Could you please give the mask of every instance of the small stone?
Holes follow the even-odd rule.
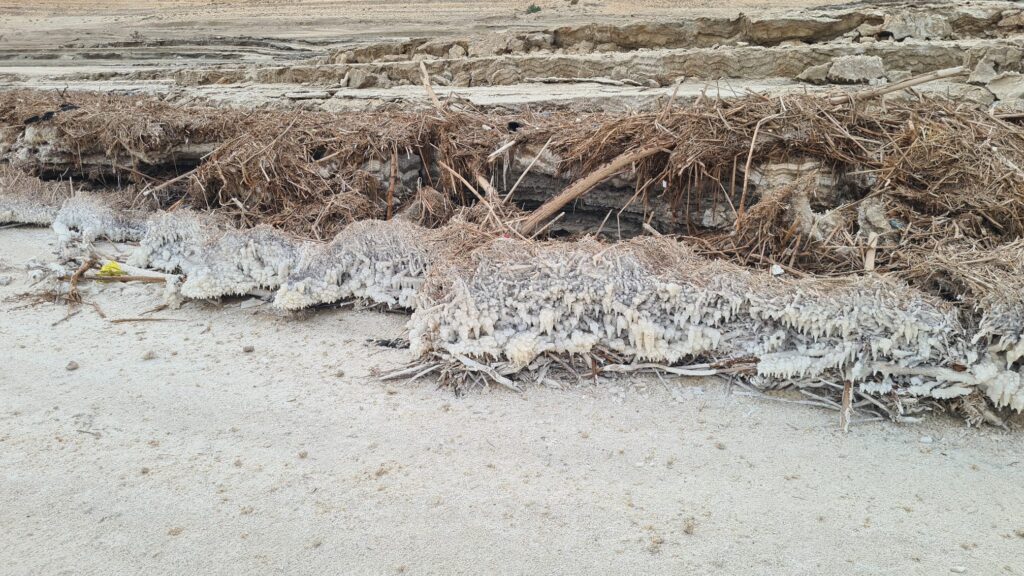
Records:
[[[465,48],[459,44],[455,44],[449,49],[448,54],[449,59],[458,59],[467,57],[467,52]]]
[[[355,67],[348,71],[348,87],[357,89],[376,87],[380,79],[378,75],[361,68]]]
[[[776,264],[772,264],[770,271],[773,276],[780,276],[784,274],[784,269],[780,265]]]
[[[142,359],[146,361],[155,359],[157,356],[155,352],[151,351],[148,351],[143,354]]]
[[[851,55],[838,57],[834,59],[828,71],[827,77],[831,82],[852,84],[857,83],[867,83],[875,79],[884,77],[885,71],[882,59],[877,56]]]
[[[298,453],[298,457],[301,459],[306,459],[308,456],[308,452],[304,450],[303,450]]]
[[[829,63],[809,67],[799,74],[796,79],[805,82],[813,84],[822,84],[826,83],[828,74],[831,64]]]
[[[573,46],[577,53],[591,53],[594,49],[594,43],[587,41],[582,41]]]
[[[890,33],[894,39],[898,41],[908,38],[912,38],[920,40],[940,40],[948,38],[952,35],[952,27],[947,19],[942,15],[931,12],[907,12],[886,15],[885,20],[881,27],[881,31]]]
[[[257,307],[261,306],[266,303],[262,299],[258,298],[251,298],[242,302],[239,306],[240,309],[248,309]]]
[[[345,374],[344,370],[338,369],[334,374],[335,377],[341,378],[345,376]]]
[[[988,90],[997,97],[996,98],[1002,101],[1021,99],[1024,95],[1024,75],[1017,72],[1005,72],[992,79],[987,85]]]
[[[70,361],[66,366],[66,370],[69,371],[73,371],[78,369],[79,368],[79,364],[78,363],[74,361]]]
[[[1024,12],[1020,12],[1004,16],[998,23],[997,26],[1005,28],[1017,28],[1024,27]]]
[[[291,100],[322,100],[330,97],[330,93],[323,91],[306,91],[304,92],[288,92],[284,94],[284,97]]]
[[[968,83],[978,85],[984,85],[995,79],[998,75],[993,62],[987,59],[982,59],[976,66],[968,78]]]
[[[881,31],[881,25],[874,25],[867,23],[859,25],[856,31],[862,38],[868,36],[874,37],[878,35]]]
[[[919,440],[920,443],[925,444],[930,444],[934,441],[932,437],[930,436],[922,436]]]
[[[254,346],[250,345],[247,345],[243,346],[242,351],[244,353],[251,353],[255,350]]]
[[[951,572],[959,574],[962,574],[966,572],[966,567],[960,566],[954,566],[950,568]]]

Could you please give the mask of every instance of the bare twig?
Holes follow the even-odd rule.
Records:
[[[505,196],[503,200],[504,202],[508,202],[519,185],[527,174],[544,153],[552,141],[553,137],[550,137],[538,153],[523,172],[520,175],[509,191]]]
[[[964,65],[951,68],[943,69],[910,78],[903,81],[875,88],[832,97],[828,101],[834,105],[857,102],[877,97],[889,93],[933,81],[967,74],[969,71]]]
[[[442,104],[432,87],[429,76],[423,61],[421,59],[419,66],[421,73],[422,82],[425,89],[434,106],[440,111],[444,109]]]
[[[848,432],[851,416],[852,418],[852,406],[853,386],[852,381],[846,380],[844,383],[842,397],[842,406],[840,420],[840,426],[843,432]]]
[[[77,276],[74,275],[70,276],[61,276],[60,279],[65,280],[70,279],[74,286],[81,280],[104,282],[132,282],[155,283],[166,283],[166,277],[160,276],[138,276],[134,275],[108,276],[91,275],[87,276],[81,275]]]
[[[595,186],[633,163],[648,157],[660,151],[661,146],[653,146],[629,152],[624,153],[574,183],[533,212],[519,227],[519,231],[524,234],[529,234],[543,222],[552,216],[566,205],[588,192]]]

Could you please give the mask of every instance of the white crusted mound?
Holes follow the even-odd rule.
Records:
[[[50,205],[39,202],[33,195],[21,194],[13,190],[0,189],[0,224],[7,224],[16,223],[46,226],[51,224],[58,210],[58,205]]]
[[[298,262],[306,243],[271,227],[262,225],[251,229],[234,229],[223,219],[213,215],[186,210],[170,212],[158,212],[150,216],[145,223],[145,234],[127,261],[131,265],[171,272],[182,272],[188,276],[180,288],[181,297],[198,299],[209,299],[232,295],[243,295],[258,290],[273,290],[279,286]]]
[[[255,289],[278,289],[274,305],[283,309],[294,310],[354,297],[394,306],[410,308],[429,264],[426,239],[438,233],[406,222],[361,221],[349,226],[328,243],[302,242],[265,225],[245,230],[231,229],[223,220],[207,214],[183,211],[154,213],[146,222],[146,233],[129,259],[128,264],[171,272],[180,271],[189,276],[182,287],[182,296],[201,299],[249,293]]]
[[[328,243],[302,242],[265,225],[246,230],[232,229],[222,220],[210,215],[184,211],[155,213],[146,221],[146,234],[127,262],[131,265],[187,274],[188,278],[182,287],[182,295],[189,298],[210,298],[248,293],[256,289],[278,289],[274,305],[280,309],[294,310],[358,297],[385,305],[412,308],[431,261],[432,250],[448,236],[464,236],[473,227],[461,221],[444,230],[431,230],[403,221],[360,221],[349,226]]]
[[[354,223],[344,229],[329,243],[308,246],[297,266],[277,292],[273,305],[283,309],[294,310],[351,298],[363,298],[390,306],[413,308],[415,297],[430,263],[428,240],[437,232],[402,221],[389,222],[368,220]]]
[[[207,213],[200,213],[187,209],[170,212],[156,212],[147,219],[145,226],[145,233],[138,246],[129,257],[128,263],[135,266],[170,272],[181,272],[187,274],[202,266],[207,257],[203,248],[215,245],[215,240],[224,234],[228,227],[227,223],[221,219]]]
[[[53,221],[61,204],[69,194],[70,188],[66,183],[46,182],[26,174],[19,170],[0,165],[0,224],[16,223],[49,226]]]
[[[105,195],[80,193],[66,199],[53,220],[52,227],[58,236],[59,243],[62,249],[77,241],[86,246],[90,245],[98,239],[104,239],[117,242],[136,241],[142,239],[145,229],[145,220],[143,214],[118,208],[114,199]]]
[[[181,288],[181,294],[187,298],[207,299],[230,295],[243,295],[258,289],[273,290],[282,284],[298,261],[300,253],[303,249],[303,242],[269,226],[262,225],[246,230],[229,230],[209,238],[196,250],[197,260],[188,272],[188,276]]]
[[[1019,364],[1024,357],[1024,288],[1020,285],[1024,278],[1024,241],[1018,241],[990,250],[988,262],[963,263],[958,269],[965,276],[982,279],[974,289],[981,292],[978,305],[982,315],[975,341],[985,341],[992,352],[1000,354],[1007,367]]]
[[[587,354],[605,348],[644,360],[671,363],[700,356],[727,359],[756,356],[758,374],[772,384],[807,383],[818,377],[839,377],[880,392],[891,390],[948,399],[1018,374],[997,367],[971,350],[954,308],[902,284],[878,277],[856,277],[833,280],[775,278],[724,262],[698,258],[684,245],[668,239],[638,239],[610,246],[591,241],[572,243],[535,243],[500,239],[473,254],[473,266],[430,271],[430,293],[441,296],[420,303],[410,322],[410,339],[415,353],[439,352],[491,361],[508,361],[513,367],[526,368],[540,353]],[[1024,409],[1024,395],[1000,400],[999,404]],[[973,369],[959,373],[957,366],[968,366]]]

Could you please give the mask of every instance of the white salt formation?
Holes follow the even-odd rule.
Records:
[[[58,205],[48,205],[40,203],[31,195],[23,194],[16,190],[0,189],[0,224],[7,224],[16,223],[38,225],[49,225],[53,220],[58,210]]]
[[[500,239],[474,253],[472,266],[444,271],[444,277],[431,275],[427,289],[438,297],[421,301],[410,322],[410,340],[416,353],[434,352],[510,364],[512,368],[524,368],[543,353],[585,355],[607,349],[641,360],[671,364],[701,356],[725,360],[755,356],[761,385],[809,384],[822,377],[846,380],[880,389],[947,399],[1020,378],[1018,372],[996,365],[973,349],[953,307],[904,285],[881,277],[854,277],[839,279],[785,279],[746,270],[730,263],[699,258],[684,245],[668,239],[638,239],[610,246],[591,241],[572,243],[536,243]],[[1017,396],[1001,395],[993,402],[1019,410],[1024,408]]]
[[[1024,241],[1020,240],[986,251],[986,258],[978,260],[974,251],[955,245],[935,250],[925,258],[931,258],[929,272],[934,277],[941,278],[960,297],[969,292],[976,308],[972,320],[979,318],[970,342],[980,349],[985,361],[984,368],[972,371],[978,374],[978,385],[996,406],[1010,406],[1019,411],[1024,411],[1024,293],[1019,282],[1024,275]]]
[[[268,226],[261,225],[254,228],[245,230],[229,230],[203,244],[199,249],[199,262],[188,272],[188,276],[181,288],[181,294],[187,298],[207,299],[230,295],[244,295],[258,289],[276,289],[287,277],[299,259],[302,243],[287,234]]]
[[[137,249],[131,254],[128,263],[135,266],[170,272],[180,272],[188,274],[202,265],[205,256],[204,249],[228,229],[227,223],[209,214],[184,209],[170,212],[159,211],[153,214],[146,220],[146,231]]]
[[[137,241],[141,239],[145,231],[144,214],[120,208],[112,197],[96,194],[79,193],[67,199],[54,217],[52,227],[57,234],[61,251],[67,251],[72,245],[87,247],[97,240],[102,239],[116,242]]]
[[[408,308],[414,307],[414,299],[426,273],[430,261],[427,245],[428,237],[437,233],[402,221],[388,222],[368,220],[350,224],[328,244],[310,244],[306,246],[297,265],[277,292],[274,305],[283,309],[294,310],[351,298],[360,298],[387,305]]]
[[[277,308],[295,310],[357,297],[391,306],[410,308],[429,264],[426,239],[438,232],[403,222],[361,221],[346,228],[329,243],[303,242],[264,225],[249,229],[233,229],[212,215],[183,211],[154,213],[147,222],[145,235],[129,260],[129,264],[171,272],[180,271],[188,276],[180,293],[187,298],[203,299],[245,294],[257,289],[278,290],[274,303]]]
[[[249,229],[235,229],[222,219],[210,214],[181,210],[172,212],[156,212],[146,222],[146,231],[137,248],[129,258],[128,264],[170,272],[180,272],[188,276],[180,288],[181,297],[196,299],[210,299],[227,296],[248,294],[256,290],[274,290],[282,283],[299,260],[306,243],[274,228],[262,225]]]

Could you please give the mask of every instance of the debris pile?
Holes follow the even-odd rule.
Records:
[[[53,224],[67,259],[88,252],[96,239],[139,242],[129,265],[185,275],[179,296],[201,299],[268,291],[279,309],[294,310],[360,299],[411,310],[410,342],[425,364],[460,385],[491,381],[515,387],[524,374],[546,371],[551,362],[583,362],[592,374],[648,368],[677,373],[735,373],[762,387],[816,386],[859,395],[894,419],[908,416],[923,397],[997,421],[990,408],[1024,411],[1024,299],[1017,285],[1024,259],[1024,141],[1019,125],[968,104],[939,99],[872,101],[893,88],[832,96],[751,96],[630,114],[492,114],[450,100],[425,113],[329,115],[318,112],[229,112],[199,107],[185,109],[135,98],[64,95],[74,106],[25,91],[0,95],[0,122],[23,126],[0,143],[0,159],[9,163],[0,177],[0,213],[6,220]],[[58,173],[100,190],[73,194],[48,180]],[[175,169],[185,150],[197,145],[208,151]],[[58,111],[25,124],[23,116],[40,110]],[[134,106],[133,119],[105,122]]]

